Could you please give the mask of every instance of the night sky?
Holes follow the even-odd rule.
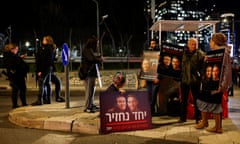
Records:
[[[65,42],[68,42],[70,38],[73,43],[84,42],[90,35],[96,35],[96,4],[91,0],[82,0],[78,1],[68,0],[47,0],[49,1],[40,0],[18,1],[9,0],[4,2],[4,6],[2,3],[0,10],[1,16],[0,29],[0,33],[7,35],[7,29],[11,24],[12,32],[12,40],[15,41],[31,39],[40,38],[44,35],[49,34],[53,36],[57,44],[59,45]],[[131,1],[127,0],[98,0],[99,4],[99,12],[100,20],[101,22],[101,16],[108,14],[108,18],[104,20],[113,35],[117,46],[128,43],[126,42],[131,39],[131,43],[138,43],[133,47],[142,47],[147,35],[143,34],[147,30],[146,18],[144,15],[143,8],[144,0]],[[233,12],[237,15],[236,19],[239,20],[238,8],[236,2],[226,2],[222,3],[218,0],[217,9],[223,12]],[[103,25],[100,26],[100,34],[107,33],[106,27]],[[104,41],[110,41],[109,34],[105,34]],[[203,6],[209,2],[207,0],[203,0]]]
[[[40,37],[40,38],[44,35],[48,34],[52,35],[55,39],[56,43],[60,44],[64,42],[69,40],[71,34],[72,41],[85,41],[86,38],[92,35],[97,35],[96,16],[96,4],[91,0],[71,1],[62,0],[61,2],[56,0],[52,0],[52,2],[39,0],[33,0],[29,2],[8,0],[10,1],[6,1],[6,5],[9,5],[0,10],[1,13],[0,32],[6,35],[7,28],[11,25],[12,29],[12,39],[16,41],[23,38],[29,39],[28,38]],[[138,3],[129,3],[129,0],[113,1],[115,0],[99,0],[99,18],[101,22],[102,16],[107,14],[108,17],[105,22],[116,40],[116,45],[120,45],[120,40],[124,43],[133,35],[135,40],[144,40],[144,35],[143,33],[146,29],[145,18],[143,12],[143,0],[138,0]],[[100,35],[105,31],[107,32],[105,25],[100,25]],[[104,38],[108,39],[107,33]]]

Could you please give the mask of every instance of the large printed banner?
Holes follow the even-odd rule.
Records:
[[[148,129],[152,128],[151,114],[150,109],[150,104],[148,99],[148,95],[147,91],[134,91],[132,92],[128,92],[124,94],[121,94],[117,92],[110,92],[112,93],[104,92],[100,92],[100,108],[101,106],[100,113],[101,129],[101,133],[105,134],[107,133],[124,131],[139,130]]]
[[[204,88],[209,90],[213,90],[217,88],[218,88],[220,80],[221,80],[222,66],[222,62],[224,57],[224,53],[225,49],[218,49],[220,50],[216,50],[207,52],[207,58],[208,56],[205,66],[205,71],[204,82],[205,86]],[[208,86],[209,85],[211,86]]]
[[[156,78],[157,78],[158,74],[157,72],[157,68],[159,60],[160,51],[144,51],[143,53],[143,57],[141,70],[140,75],[140,79],[152,80]]]
[[[180,79],[181,75],[181,64],[184,47],[179,46],[167,43],[163,43],[165,44],[162,44],[160,55],[159,72],[160,75],[171,77],[175,78]]]

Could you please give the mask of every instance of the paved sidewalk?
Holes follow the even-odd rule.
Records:
[[[197,130],[192,126],[196,125],[194,120],[189,120],[185,123],[182,124],[176,123],[178,117],[160,116],[152,117],[153,129],[122,132],[117,132],[112,134],[132,135],[141,137],[156,138],[170,140],[182,141],[195,143],[202,144],[240,144],[240,88],[235,88],[233,97],[229,97],[229,118],[223,120],[223,128],[224,132],[221,134],[210,133],[205,130]],[[83,100],[79,101],[70,101],[70,108],[66,108],[66,103],[57,103],[47,104],[39,106],[30,106],[22,107],[14,109],[9,112],[9,120],[13,123],[22,127],[31,128],[42,129],[63,131],[90,134],[99,134],[100,125],[100,121],[99,112],[93,113],[84,113],[83,110],[84,101]],[[214,121],[209,119],[209,125],[212,126],[214,125]]]
[[[20,126],[28,128],[32,128],[63,131],[76,132],[90,134],[99,134],[100,123],[99,112],[95,113],[83,113],[83,107],[79,106],[84,104],[82,103],[72,101],[71,104],[71,108],[66,108],[65,103],[56,103],[47,105],[37,106],[32,106],[22,107],[12,110],[9,114],[9,120],[13,123]],[[224,134],[218,134],[210,133],[204,130],[197,130],[193,127],[194,125],[194,120],[188,120],[185,124],[180,124],[176,123],[177,119],[176,117],[161,116],[159,117],[152,117],[153,129],[124,132],[118,132],[117,134],[131,135],[143,137],[160,138],[169,140],[186,141],[195,143],[208,144],[218,143],[219,144],[233,143],[235,144],[240,143],[240,132],[236,125],[239,124],[239,116],[234,118],[238,123],[235,124],[231,118],[225,119],[223,120],[223,124]],[[214,124],[213,120],[209,120],[211,126]]]
[[[21,107],[13,110],[9,112],[9,120],[13,123],[20,126],[28,128],[44,129],[51,130],[55,130],[72,132],[76,132],[88,134],[99,134],[100,122],[99,112],[93,113],[83,113],[83,107],[84,101],[71,101],[70,108],[66,108],[66,103],[59,103],[47,104],[39,106],[31,106]],[[240,118],[239,114],[240,110],[240,95],[239,97],[240,90],[236,89],[234,97],[229,97],[229,118],[223,120],[223,126],[224,132],[221,134],[210,133],[205,130],[197,130],[193,127],[195,123],[194,124],[194,120],[189,120],[183,124],[176,123],[178,117],[161,116],[157,116],[152,118],[153,129],[133,131],[123,132],[118,132],[114,134],[133,135],[143,137],[159,138],[168,140],[172,140],[183,141],[202,144],[211,144],[215,143],[222,144],[230,143],[235,144],[240,144]],[[214,125],[214,121],[209,119],[209,125],[212,126]]]

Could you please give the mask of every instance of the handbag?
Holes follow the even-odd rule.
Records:
[[[78,70],[78,75],[81,80],[85,80],[88,75],[88,71],[84,70],[83,67],[80,67],[79,72]]]

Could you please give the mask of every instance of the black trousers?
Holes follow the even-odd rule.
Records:
[[[186,121],[187,117],[187,111],[188,113],[187,109],[189,94],[191,91],[193,98],[194,101],[195,119],[197,123],[200,119],[201,121],[201,116],[200,112],[197,107],[196,102],[197,99],[200,93],[200,83],[198,84],[190,84],[192,85],[181,83],[181,112],[180,118],[182,121]]]
[[[11,96],[13,108],[16,107],[18,107],[18,94],[20,97],[20,101],[21,99],[22,106],[26,106],[27,105],[26,98],[26,85],[25,78],[23,77],[21,78],[20,78],[17,80],[12,80],[10,81],[10,85],[12,89],[12,94]]]

